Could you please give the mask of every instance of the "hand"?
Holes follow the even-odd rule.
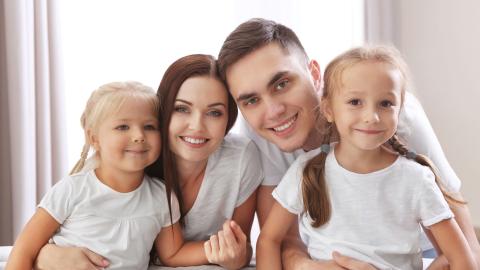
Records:
[[[376,268],[370,264],[367,263],[362,261],[357,260],[347,256],[342,255],[338,252],[334,251],[332,254],[333,260],[339,265],[345,268],[345,269],[354,270],[376,270]]]
[[[227,220],[223,225],[223,230],[219,231],[217,235],[212,235],[209,240],[206,241],[204,245],[205,254],[209,262],[213,264],[217,264],[228,269],[238,269],[246,265],[247,255],[247,238],[238,224],[234,221]]]
[[[109,262],[104,258],[86,248],[72,247],[60,247],[52,244],[48,244],[42,248],[39,253],[36,260],[34,269],[39,270],[47,269],[50,270],[94,270],[103,269],[109,265]]]

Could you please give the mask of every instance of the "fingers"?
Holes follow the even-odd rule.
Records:
[[[210,240],[208,240],[204,242],[204,249],[207,259],[209,263],[214,263],[212,251],[212,249],[211,245]]]
[[[332,254],[333,260],[339,265],[348,269],[355,270],[375,270],[376,268],[369,264],[365,262],[357,260],[347,256],[342,255],[338,252],[334,251]]]
[[[109,265],[109,261],[105,259],[105,258],[86,248],[82,248],[82,251],[92,263],[93,264],[98,268],[96,269],[103,269],[103,268],[108,266]]]
[[[232,230],[235,236],[238,241],[238,242],[242,243],[246,243],[247,239],[247,237],[240,226],[234,221],[232,219],[229,223],[229,226]]]

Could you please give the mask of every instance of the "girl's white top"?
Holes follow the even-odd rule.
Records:
[[[403,157],[398,157],[396,161],[388,167],[381,170],[366,174],[359,174],[348,171],[339,165],[332,150],[328,155],[325,166],[325,176],[331,203],[332,214],[329,222],[317,228],[311,226],[312,219],[306,214],[304,209],[301,189],[302,173],[307,161],[319,153],[321,149],[315,149],[299,157],[286,173],[281,182],[273,192],[273,196],[285,209],[294,214],[303,214],[299,220],[299,228],[301,237],[306,244],[310,255],[315,259],[331,259],[333,250],[372,264],[380,269],[422,269],[422,263],[420,243],[421,225],[427,227],[453,216],[440,190],[435,182],[433,174],[430,169]]]
[[[58,182],[45,196],[40,203],[39,206],[48,212],[61,226],[52,238],[52,242],[61,246],[68,246],[85,247],[107,258],[111,263],[108,269],[147,269],[149,260],[149,254],[155,239],[162,228],[177,222],[180,216],[177,200],[173,193],[171,198],[172,220],[169,212],[165,186],[160,180],[145,176],[141,184],[136,190],[126,193],[117,192],[101,182],[96,176],[93,170],[88,170],[65,178]]]

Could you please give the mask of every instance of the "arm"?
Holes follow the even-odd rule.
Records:
[[[62,247],[52,244],[47,244],[41,248],[34,265],[34,270],[62,270],[66,269],[77,270],[92,270],[103,269],[109,265],[109,262],[103,257],[93,252],[86,248],[76,247]]]
[[[175,267],[182,266],[190,266],[207,264],[208,262],[203,251],[203,242],[198,241],[194,242],[186,242],[184,241],[181,227],[178,222],[170,226],[162,228],[155,241],[155,247],[161,262],[167,266]]]
[[[281,254],[280,249],[282,241],[291,226],[291,224],[296,223],[297,216],[289,212],[279,204],[275,202],[272,207],[269,215],[263,226],[257,242],[257,269],[282,269]],[[279,226],[279,224],[284,224],[287,226]]]
[[[251,258],[253,253],[250,241],[250,233],[254,215],[257,194],[254,191],[247,200],[235,209],[232,217],[233,221],[228,220],[224,223],[222,231],[219,231],[217,235],[212,235],[209,241],[205,242],[205,253],[206,253],[210,263],[218,264],[228,269],[238,269],[248,264]]]
[[[13,248],[6,266],[6,270],[15,270],[22,269],[29,270],[33,268],[33,265],[38,253],[43,246],[47,243],[49,239],[59,227],[61,225],[43,209],[39,207],[34,215],[26,225],[24,229],[17,239]]]
[[[472,253],[465,238],[456,222],[452,219],[447,219],[435,224],[430,227],[431,232],[441,250],[447,259],[449,263],[451,269],[477,269],[476,263]]]
[[[455,217],[455,219],[461,231],[465,237],[469,248],[472,253],[477,266],[480,270],[480,246],[475,234],[473,227],[469,210],[467,205],[453,204],[450,207]],[[439,255],[432,263],[428,269],[442,269],[448,267],[449,263],[442,251],[439,247],[435,237],[430,237],[431,233],[427,231],[427,234],[435,247]],[[461,198],[460,194],[455,195],[459,198]]]

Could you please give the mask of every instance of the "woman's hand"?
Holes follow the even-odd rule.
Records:
[[[39,270],[94,270],[103,269],[109,265],[109,262],[104,258],[86,248],[72,247],[61,247],[51,244],[46,244],[40,251],[35,262],[34,269]]]
[[[227,220],[223,225],[223,230],[219,231],[217,235],[213,235],[205,242],[204,247],[205,253],[209,262],[213,264],[217,264],[228,269],[239,269],[247,264],[247,238],[246,236],[238,224],[232,220]]]

